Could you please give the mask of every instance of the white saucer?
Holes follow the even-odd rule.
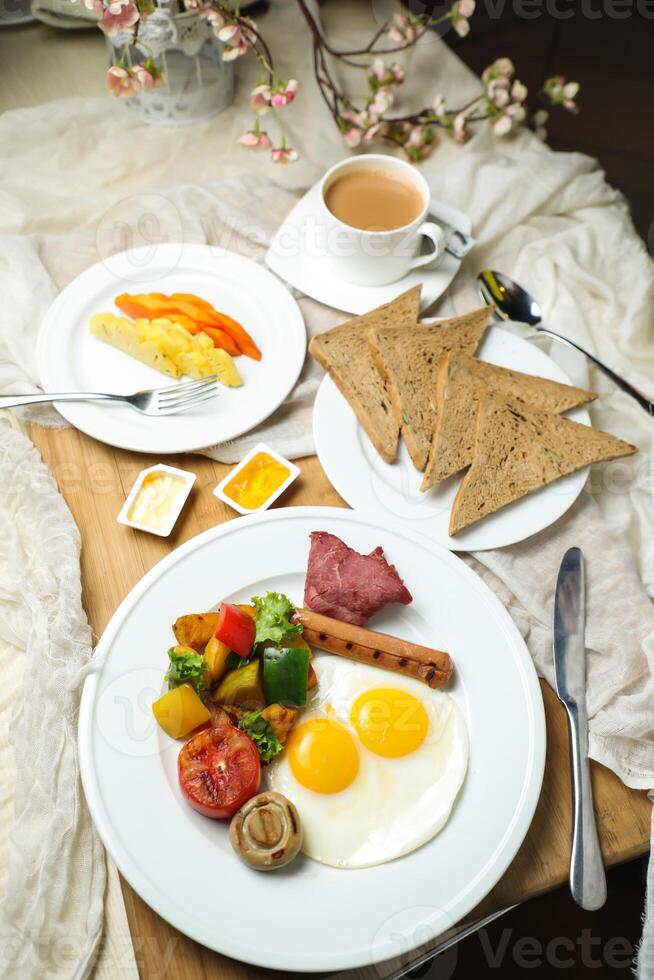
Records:
[[[377,287],[365,287],[343,281],[330,272],[326,260],[325,235],[320,226],[319,219],[320,186],[316,184],[301,199],[277,231],[265,258],[266,263],[270,269],[302,293],[327,305],[352,314],[362,314],[393,299],[402,292],[417,284],[422,283],[421,306],[424,310],[439,298],[451,283],[461,264],[460,260],[446,252],[438,267],[417,269],[396,282]],[[471,222],[467,215],[438,201],[431,201],[429,218],[446,222],[457,230],[467,235],[471,235]]]

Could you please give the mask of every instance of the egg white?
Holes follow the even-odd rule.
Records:
[[[356,664],[328,654],[317,654],[312,662],[319,680],[306,707],[302,711],[298,724],[317,718],[328,717],[344,726],[354,738],[359,754],[359,771],[352,784],[337,794],[316,793],[302,786],[292,773],[286,751],[265,768],[268,787],[287,796],[297,807],[303,827],[303,853],[319,862],[339,868],[363,868],[387,862],[413,851],[435,836],[446,824],[466,774],[468,761],[468,734],[463,714],[453,699],[442,691],[432,690],[421,682],[367,665]],[[426,739],[414,752],[397,758],[387,758],[372,753],[361,742],[350,720],[350,711],[357,698],[365,692],[380,688],[391,688],[407,692],[419,700],[427,713],[429,725]]]

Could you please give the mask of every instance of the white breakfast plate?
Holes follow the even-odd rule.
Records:
[[[203,533],[168,555],[143,578],[116,611],[95,652],[95,669],[84,685],[79,722],[80,765],[86,798],[98,832],[123,875],[146,902],[176,928],[206,946],[243,961],[288,972],[339,970],[382,961],[434,938],[470,911],[493,887],[515,855],[529,827],[539,797],[545,757],[544,712],[538,679],[524,642],[504,607],[475,573],[453,555],[403,527],[337,508],[297,507],[241,518]],[[179,614],[211,608],[222,598],[243,601],[268,589],[284,591],[298,604],[302,601],[310,531],[328,530],[364,553],[381,544],[414,596],[412,605],[390,607],[372,621],[375,628],[450,651],[456,668],[451,693],[465,713],[470,739],[469,771],[447,826],[434,839],[413,853],[392,862],[363,870],[339,870],[301,857],[285,870],[264,875],[246,868],[230,849],[226,824],[201,817],[182,800],[177,784],[176,761],[180,746],[155,725],[150,705],[161,694],[172,623]]]
[[[415,469],[402,440],[396,462],[388,465],[381,459],[358,422],[347,401],[329,377],[325,376],[319,388],[314,407],[313,424],[316,452],[328,478],[341,497],[354,509],[402,521],[417,532],[428,535],[429,539],[455,551],[487,550],[516,543],[546,528],[562,516],[576,500],[587,479],[588,468],[578,471],[515,502],[453,537],[448,532],[450,509],[460,482],[460,476],[455,476],[424,493],[419,490],[423,475]],[[571,380],[549,356],[527,341],[505,330],[491,326],[478,350],[478,356],[494,364],[568,384]],[[578,408],[566,414],[573,420],[590,425],[590,418],[585,408]]]
[[[270,269],[301,292],[327,305],[355,315],[362,314],[393,299],[399,294],[417,284],[422,284],[421,308],[425,309],[439,298],[452,281],[460,266],[461,261],[446,252],[437,268],[420,268],[394,283],[373,287],[361,286],[346,282],[330,272],[326,259],[327,242],[319,221],[320,185],[316,183],[303,197],[289,214],[274,236],[265,260]],[[438,221],[440,219],[467,235],[471,235],[471,222],[467,215],[436,200],[431,200],[428,218]]]
[[[125,404],[59,403],[57,409],[73,426],[105,443],[133,451],[166,454],[188,452],[230,440],[262,423],[282,402],[298,378],[306,353],[306,331],[301,313],[289,290],[265,268],[235,253],[207,245],[166,243],[138,248],[106,258],[81,274],[62,291],[45,316],[39,338],[38,362],[44,391],[91,391],[125,393],[172,384],[171,379],[95,338],[89,331],[90,317],[97,312],[121,312],[113,305],[115,296],[123,292],[195,293],[243,324],[263,353],[260,363],[242,355],[236,362],[245,384],[239,388],[221,387],[219,395],[191,412],[159,418],[145,416]]]

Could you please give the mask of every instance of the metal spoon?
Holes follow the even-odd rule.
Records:
[[[598,368],[603,372],[621,389],[637,401],[650,415],[654,415],[654,400],[647,397],[596,357],[573,341],[543,326],[540,306],[528,292],[506,275],[486,268],[478,276],[479,291],[483,300],[493,306],[496,319],[523,322],[535,327],[539,331],[557,340],[582,353]]]

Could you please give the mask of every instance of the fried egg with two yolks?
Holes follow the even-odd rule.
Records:
[[[304,831],[303,853],[321,863],[342,868],[361,868],[384,863],[412,851],[436,835],[444,827],[466,774],[468,759],[468,737],[465,721],[459,708],[450,696],[411,679],[328,655],[318,655],[312,660],[319,682],[287,741],[285,751],[265,769],[268,787],[287,796],[297,807]]]

